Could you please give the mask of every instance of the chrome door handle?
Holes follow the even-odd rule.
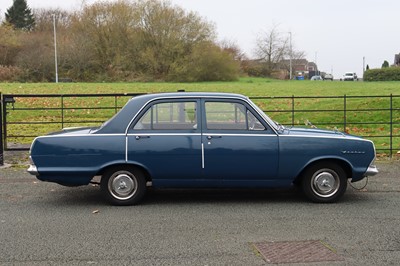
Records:
[[[214,138],[222,138],[222,136],[209,135],[208,134],[207,139],[210,140]]]
[[[134,139],[139,140],[143,138],[150,138],[150,136],[140,136],[138,135],[134,137],[136,138]]]

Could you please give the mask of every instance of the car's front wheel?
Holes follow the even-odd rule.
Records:
[[[115,205],[133,205],[138,203],[143,197],[145,193],[146,189],[146,182],[143,174],[140,170],[133,167],[117,167],[109,169],[103,174],[100,185],[103,194],[107,200],[111,203]]]
[[[310,167],[304,172],[302,180],[302,187],[305,194],[311,201],[321,203],[330,203],[335,202],[340,199],[345,192],[347,187],[347,177],[346,173],[341,166],[335,163],[331,162],[325,162],[316,164]]]

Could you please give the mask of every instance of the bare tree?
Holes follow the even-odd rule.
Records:
[[[246,59],[245,53],[244,53],[236,42],[229,40],[223,40],[219,45],[222,49],[232,55],[232,58],[237,61],[241,62]]]
[[[33,12],[35,19],[35,31],[44,32],[48,32],[52,33],[53,31],[53,16],[57,17],[56,18],[57,26],[57,31],[65,30],[69,28],[71,25],[71,21],[72,13],[69,12],[61,9],[34,9]]]
[[[279,64],[285,57],[289,52],[289,41],[288,36],[285,36],[279,31],[278,26],[274,25],[269,31],[263,32],[257,37],[256,43],[256,47],[255,52],[258,57],[265,66],[266,72],[270,74],[274,69],[276,69]]]
[[[291,33],[279,30],[278,26],[274,25],[270,30],[262,33],[257,37],[256,43],[256,47],[255,51],[258,57],[259,61],[264,67],[264,73],[270,75],[274,70],[283,69],[287,70],[289,74],[292,67],[292,73],[295,65],[300,59],[304,59],[305,53],[302,51],[296,50],[293,40],[292,41],[290,37]]]

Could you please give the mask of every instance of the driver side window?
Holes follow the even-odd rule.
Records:
[[[265,128],[262,124],[244,105],[239,103],[225,102],[205,102],[206,119],[206,123],[207,129],[212,130],[248,130],[252,131],[259,130],[265,130]]]

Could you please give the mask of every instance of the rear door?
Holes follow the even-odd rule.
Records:
[[[127,139],[127,158],[129,162],[141,165],[148,170],[152,178],[154,186],[181,187],[196,185],[196,181],[202,180],[201,168],[202,164],[201,141],[201,131],[199,122],[199,100],[193,99],[187,99],[183,100],[175,99],[154,102],[148,105],[141,113],[128,131]]]

